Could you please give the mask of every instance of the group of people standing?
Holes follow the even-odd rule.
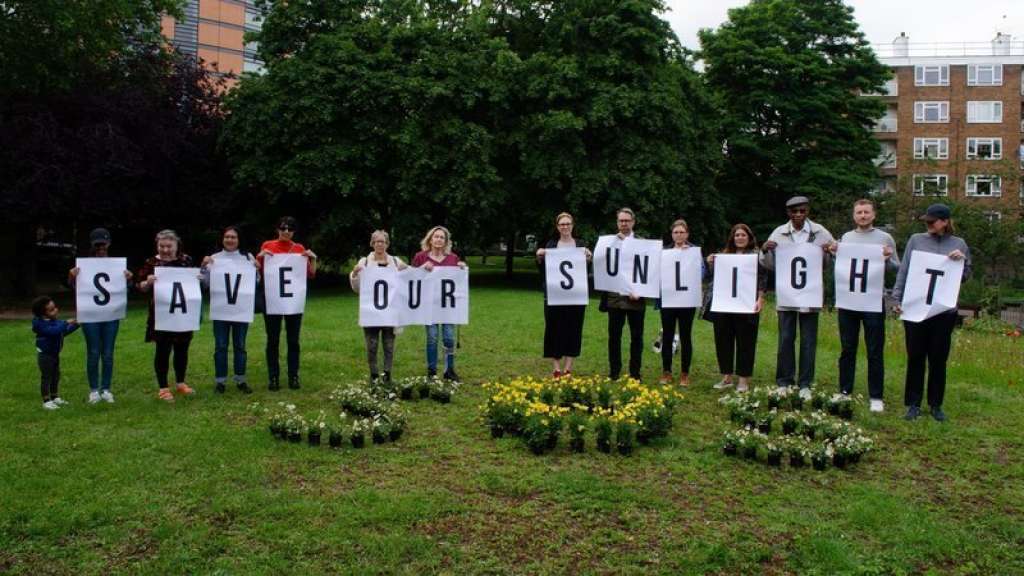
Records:
[[[673,308],[656,301],[661,321],[662,384],[673,382],[673,342],[678,333],[680,353],[679,386],[688,387],[693,352],[692,327],[696,315],[712,322],[720,379],[713,387],[720,390],[736,385],[738,391],[748,391],[753,371],[760,317],[768,285],[768,275],[775,270],[775,248],[783,243],[809,243],[821,248],[822,258],[827,261],[837,252],[840,243],[881,245],[887,269],[898,273],[892,295],[897,302],[901,301],[910,260],[917,251],[946,255],[953,260],[965,260],[964,279],[970,274],[970,257],[966,243],[954,234],[954,226],[949,207],[938,203],[929,207],[922,217],[928,231],[911,236],[901,261],[891,234],[874,227],[875,207],[871,200],[858,200],[853,207],[854,227],[837,242],[826,228],[810,219],[810,200],[797,195],[786,202],[787,222],[777,227],[762,246],[748,225],[740,223],[733,226],[719,254],[758,254],[755,312],[751,313],[711,312],[711,290],[706,290],[702,307]],[[920,416],[925,372],[928,376],[928,402],[933,418],[941,422],[946,418],[942,408],[946,382],[945,372],[956,315],[955,309],[920,322],[904,321],[908,359],[904,400],[908,421]],[[807,399],[814,381],[820,308],[793,308],[777,307],[779,330],[776,357],[775,384],[782,389],[794,388]],[[861,325],[867,350],[870,411],[883,412],[885,311],[864,312],[839,309],[838,318],[842,351],[839,360],[839,394],[852,394]],[[608,313],[608,377],[618,379],[622,372],[622,330],[628,322],[630,334],[629,377],[641,379],[646,298],[606,292],[601,295],[600,311]],[[585,306],[549,306],[545,300],[544,356],[553,360],[553,377],[571,374],[574,360],[580,354]],[[573,216],[563,212],[556,219],[557,235],[535,253],[541,264],[548,249],[586,246],[572,236]],[[669,226],[670,240],[664,250],[701,249],[689,242],[689,226],[680,218]],[[636,214],[628,207],[616,211],[617,236],[623,240],[634,236]],[[715,253],[708,254],[702,274],[704,281],[713,281]]]

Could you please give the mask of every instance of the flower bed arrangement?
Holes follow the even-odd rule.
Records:
[[[632,379],[613,381],[605,377],[568,377],[537,379],[529,376],[482,385],[488,393],[487,401],[480,407],[483,420],[495,439],[507,435],[518,436],[533,453],[539,455],[555,449],[563,431],[567,432],[569,449],[573,452],[586,452],[587,437],[592,435],[597,451],[630,455],[638,444],[647,445],[654,439],[666,436],[672,428],[675,403],[683,397],[672,389],[644,385]]]
[[[861,429],[850,422],[854,417],[860,398],[856,396],[831,395],[814,390],[809,401],[801,399],[796,390],[782,390],[766,387],[758,387],[747,393],[738,392],[724,396],[719,401],[728,408],[730,420],[738,427],[724,431],[722,442],[723,454],[765,462],[768,466],[779,467],[786,463],[792,468],[802,468],[809,465],[819,471],[831,466],[841,469],[856,463],[866,454],[874,449],[874,440]]]

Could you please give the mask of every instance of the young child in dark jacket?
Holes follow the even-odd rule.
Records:
[[[65,321],[57,319],[59,310],[52,298],[45,296],[41,296],[32,303],[33,316],[32,328],[36,336],[36,343],[38,363],[41,375],[41,392],[44,410],[54,410],[68,403],[59,396],[58,389],[60,372],[59,363],[59,356],[65,336],[77,330],[79,326],[75,320]]]

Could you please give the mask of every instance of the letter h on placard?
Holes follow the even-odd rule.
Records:
[[[851,264],[849,282],[849,291],[852,293],[856,292],[867,293],[869,263],[869,259],[851,259]],[[856,283],[859,279],[860,285],[859,291],[856,287]],[[858,273],[858,263],[860,263],[861,270]]]

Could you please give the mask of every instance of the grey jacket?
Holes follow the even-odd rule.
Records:
[[[912,257],[915,251],[946,255],[955,250],[959,250],[965,255],[964,270],[961,282],[965,281],[969,278],[972,267],[970,252],[966,243],[962,238],[948,234],[937,236],[927,233],[918,233],[911,236],[907,243],[892,294],[897,301],[901,303],[907,279],[907,275]]]

